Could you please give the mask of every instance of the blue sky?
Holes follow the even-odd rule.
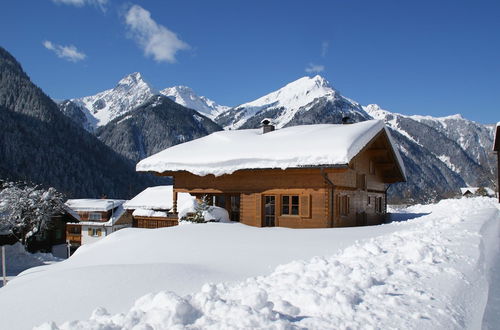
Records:
[[[500,121],[500,1],[357,1],[353,0],[309,1],[185,1],[51,0],[7,0],[2,3],[0,13],[0,43],[18,59],[34,82],[52,97],[60,99],[85,96],[113,87],[120,78],[129,73],[138,71],[158,89],[181,84],[192,87],[199,95],[204,95],[223,105],[235,105],[253,100],[305,75],[322,74],[344,95],[363,104],[376,103],[392,112],[440,116],[460,113],[469,119],[484,123]]]

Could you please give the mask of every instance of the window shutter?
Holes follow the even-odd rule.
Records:
[[[256,213],[255,215],[256,223],[260,222],[262,219],[262,198],[261,194],[255,194],[256,205],[255,206]]]
[[[92,229],[90,228],[88,228],[88,236],[92,236]]]
[[[300,215],[301,217],[310,218],[311,209],[310,205],[311,199],[309,194],[305,194],[300,196],[300,207],[299,205],[300,211]]]
[[[101,229],[97,229],[97,236],[99,236],[100,238],[101,234]]]

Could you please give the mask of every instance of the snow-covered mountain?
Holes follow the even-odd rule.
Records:
[[[494,186],[495,160],[490,152],[493,141],[492,127],[484,125],[465,119],[460,115],[455,115],[444,117],[421,116],[417,115],[409,116],[395,113],[382,109],[377,104],[372,104],[363,108],[369,115],[376,119],[384,120],[391,129],[403,156],[408,171],[410,171],[408,184],[398,184],[391,190],[392,194],[402,196],[418,195],[422,200],[431,200],[437,197],[451,196],[459,191],[459,187],[472,186]]]
[[[331,121],[340,121],[342,117],[347,116],[354,120],[364,120],[370,118],[358,103],[344,97],[330,85],[326,79],[318,75],[313,77],[303,77],[271,93],[250,102],[242,104],[223,113],[214,120],[227,129],[249,128],[259,126],[262,119],[271,117],[277,128],[307,123],[315,123],[314,119],[320,119],[319,123],[327,119]]]
[[[145,102],[154,95],[158,94],[162,94],[168,97],[177,103],[187,108],[193,109],[205,116],[212,119],[229,109],[230,107],[220,105],[204,96],[198,96],[191,88],[184,86],[177,86],[166,88],[160,91],[157,90],[142,77],[141,73],[136,72],[123,77],[114,88],[89,96],[61,101],[58,102],[61,111],[71,118],[87,130],[92,132],[98,127],[104,126],[116,118],[135,109]]]
[[[140,73],[136,72],[126,76],[118,82],[114,88],[101,92],[95,95],[78,98],[70,100],[79,106],[84,113],[86,118],[90,118],[89,115],[95,119],[95,126],[103,126],[115,118],[135,108],[143,103],[157,92],[150,84],[145,81]]]
[[[222,113],[230,109],[230,107],[217,104],[217,103],[204,96],[198,96],[190,87],[184,86],[173,86],[160,91],[160,93],[168,97],[178,104],[182,105],[187,108],[193,109],[197,111],[211,119],[213,119]]]

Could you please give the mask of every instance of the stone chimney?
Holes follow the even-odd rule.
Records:
[[[275,129],[275,127],[272,123],[271,119],[267,118],[266,118],[261,121],[261,122],[263,130],[263,134],[274,131]]]

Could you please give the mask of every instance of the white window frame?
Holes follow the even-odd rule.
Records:
[[[89,221],[101,221],[102,219],[102,214],[98,212],[90,212],[89,215]]]

